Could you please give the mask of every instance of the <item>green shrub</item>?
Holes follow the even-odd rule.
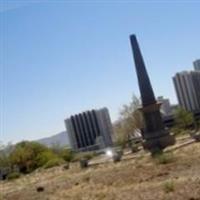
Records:
[[[75,153],[69,148],[66,146],[67,147],[62,147],[58,144],[54,144],[51,149],[55,154],[62,158],[66,161],[69,162],[73,160],[74,156]]]
[[[139,148],[139,144],[135,144],[135,143],[131,145],[131,152],[134,153],[138,152],[140,149]]]
[[[174,161],[174,158],[172,153],[158,153],[154,155],[154,158],[157,164],[165,164],[170,163]]]
[[[17,172],[24,173],[29,173],[40,167],[48,168],[59,165],[65,163],[65,161],[70,161],[74,158],[74,154],[70,149],[66,149],[56,146],[58,147],[51,148],[51,149],[43,145],[36,142],[23,141],[15,145],[15,146],[9,154],[5,154],[1,149],[0,152],[0,167],[9,167],[14,169],[15,166],[17,166]],[[19,175],[17,173],[13,173],[9,175],[9,179],[13,179]]]
[[[175,190],[174,186],[174,182],[172,181],[167,181],[169,182],[165,182],[163,188],[166,193],[173,192]]]
[[[73,162],[79,161],[83,158],[82,153],[76,153],[72,161]]]
[[[28,173],[34,170],[38,167],[37,162],[37,156],[43,152],[48,150],[48,148],[36,142],[32,142],[24,141],[17,144],[12,152],[11,151],[10,158],[9,156],[12,165],[17,165],[22,173]]]
[[[12,180],[16,179],[20,177],[20,173],[16,172],[13,172],[9,174],[8,173],[7,180]]]
[[[0,152],[0,168],[7,167],[9,167],[11,165],[9,157],[2,152]]]
[[[188,129],[186,129],[180,128],[176,126],[174,127],[169,131],[172,133],[173,133],[173,135],[178,136],[181,135],[179,136],[184,135],[188,134]]]
[[[123,135],[123,137],[118,135],[117,140],[115,142],[114,146],[117,146],[118,148],[118,146],[122,148],[123,150],[126,146],[126,142],[127,144],[126,137],[125,139]]]
[[[91,159],[95,157],[96,155],[96,153],[94,152],[86,152],[88,153],[84,153],[83,157],[86,159],[90,160]]]
[[[60,157],[64,159],[64,160],[68,162],[72,161],[75,155],[75,153],[70,149],[63,149],[60,154]]]
[[[83,153],[78,153],[74,156],[73,161],[81,161],[79,160],[83,159],[89,160],[96,156],[96,153],[94,152],[81,152]]]
[[[57,166],[59,166],[65,163],[65,161],[63,159],[59,158],[55,158],[53,159],[48,161],[44,166],[45,169],[50,168]]]
[[[174,116],[175,118],[175,126],[179,128],[184,130],[189,128],[194,122],[194,120],[192,112],[186,111],[186,110],[182,108],[178,108],[175,112]]]
[[[50,150],[46,150],[48,151],[45,151],[39,154],[36,159],[37,163],[37,166],[40,167],[44,166],[46,163],[50,161],[58,158],[58,156]]]

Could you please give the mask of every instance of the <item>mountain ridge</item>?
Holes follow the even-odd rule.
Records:
[[[46,146],[51,147],[54,145],[58,145],[62,147],[66,146],[70,146],[70,144],[67,132],[66,131],[62,131],[62,132],[56,134],[48,137],[42,138],[35,141],[38,142]]]

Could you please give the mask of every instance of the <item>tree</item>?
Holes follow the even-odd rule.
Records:
[[[37,163],[37,167],[41,167],[45,165],[45,164],[51,160],[54,160],[59,158],[58,155],[56,155],[53,151],[49,150],[47,150],[37,155],[36,159]]]
[[[74,152],[67,146],[65,146],[63,147],[59,145],[61,144],[55,143],[51,148],[52,151],[58,156],[68,162],[72,161],[74,157]]]
[[[16,165],[17,165],[22,173],[27,173],[32,171],[38,167],[37,164],[37,156],[43,152],[48,151],[48,148],[43,145],[36,142],[32,142],[24,141],[17,144],[16,145],[14,149],[10,154],[10,160],[13,166]]]
[[[0,143],[0,168],[6,167],[10,167],[11,165],[9,157],[9,155],[13,148],[13,145],[10,143],[9,143],[6,145],[4,145],[1,141]]]
[[[0,141],[0,151],[2,151],[5,147],[2,141]]]
[[[139,109],[140,107],[140,101],[134,94],[130,103],[126,105],[123,105],[122,109],[120,111],[120,116],[117,122],[115,123],[114,128],[117,138],[118,143],[124,143],[128,140],[131,135],[133,135],[136,130],[143,128],[143,119],[142,114]]]
[[[9,167],[10,165],[10,161],[8,157],[4,151],[2,149],[0,152],[0,169],[4,167]]]
[[[193,114],[191,112],[187,111],[186,110],[182,108],[178,108],[175,112],[175,123],[178,128],[183,129],[188,129],[194,122]]]

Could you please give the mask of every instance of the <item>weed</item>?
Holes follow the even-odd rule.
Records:
[[[165,192],[166,193],[173,192],[175,190],[174,186],[174,182],[173,181],[169,181],[164,183],[163,188]]]
[[[174,161],[174,158],[172,153],[158,153],[160,154],[156,154],[154,157],[157,164],[166,164],[170,163]]]
[[[20,177],[20,173],[16,172],[13,172],[9,174],[8,173],[7,180],[12,180],[16,179]]]
[[[54,158],[56,159],[49,160],[44,166],[45,169],[50,168],[52,167],[61,165],[65,163],[65,161],[64,160],[59,158]]]

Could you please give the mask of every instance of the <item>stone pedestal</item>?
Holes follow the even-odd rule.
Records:
[[[140,109],[143,115],[145,123],[145,128],[143,134],[143,145],[144,149],[148,149],[149,151],[153,153],[159,150],[161,150],[170,145],[171,145],[175,144],[175,140],[174,136],[170,135],[170,134],[167,129],[166,130],[162,121],[161,115],[159,110],[160,110],[161,103],[156,103],[144,107]]]
[[[150,151],[152,154],[158,151],[161,151],[168,146],[173,145],[175,144],[175,140],[174,136],[170,135],[169,135],[168,131],[166,135],[155,138],[150,138],[147,140],[143,140],[143,148]]]

